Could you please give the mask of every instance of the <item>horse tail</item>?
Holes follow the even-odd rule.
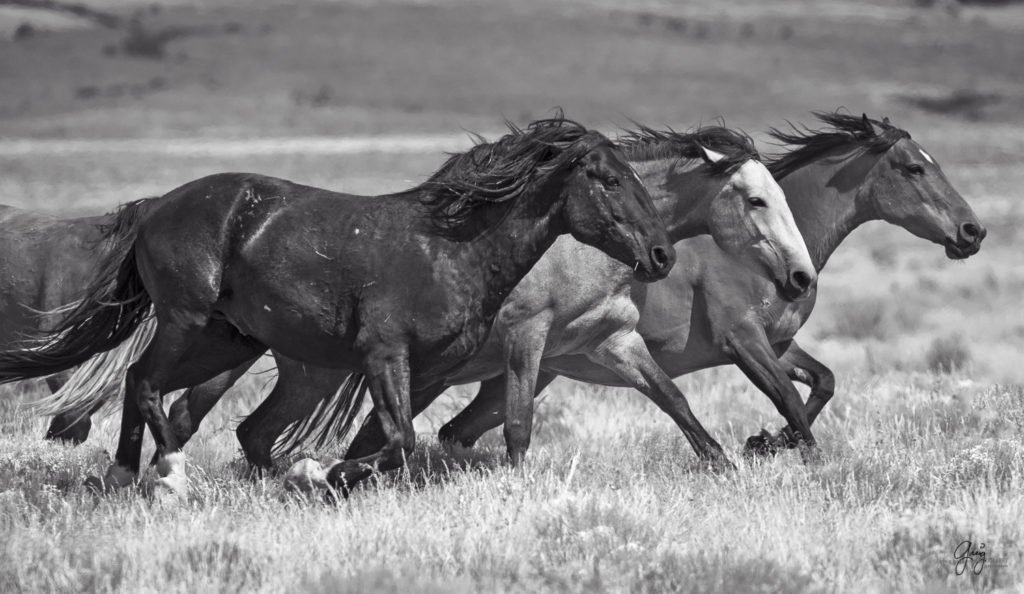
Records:
[[[306,447],[316,450],[320,450],[333,441],[343,439],[351,429],[360,410],[368,388],[365,373],[351,373],[332,396],[321,401],[310,415],[289,425],[275,443],[272,449],[272,456],[277,457],[286,456]]]
[[[104,254],[96,274],[96,280],[85,290],[85,296],[53,329],[29,337],[20,349],[0,353],[0,384],[44,376],[63,371],[83,363],[94,355],[110,350],[126,340],[150,314],[152,301],[143,285],[135,260],[135,242],[142,219],[142,211],[147,198],[122,205],[115,214],[112,222],[103,229]]]
[[[40,416],[73,415],[76,422],[103,409],[109,410],[117,407],[122,403],[125,374],[128,367],[137,360],[152,339],[156,329],[156,320],[148,317],[127,340],[111,350],[98,354],[76,368],[66,383],[57,391],[51,395],[25,405],[28,410]]]

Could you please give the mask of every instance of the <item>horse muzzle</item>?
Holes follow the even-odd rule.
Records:
[[[945,251],[947,257],[954,260],[965,259],[977,253],[980,249],[983,240],[987,234],[987,230],[979,224],[969,223],[962,223],[958,228],[956,237],[947,237],[944,243]]]
[[[785,300],[793,302],[803,300],[809,297],[812,288],[816,279],[816,274],[802,269],[795,269],[790,271],[789,275],[784,283],[777,282],[781,295]]]
[[[635,278],[642,282],[653,282],[664,278],[668,275],[676,261],[676,254],[674,248],[670,243],[666,245],[656,245],[651,247],[645,262],[637,261],[634,273]]]

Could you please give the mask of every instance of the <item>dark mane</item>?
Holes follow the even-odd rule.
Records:
[[[871,119],[864,115],[860,117],[842,113],[813,112],[815,117],[826,124],[827,128],[815,130],[806,127],[800,128],[790,123],[791,132],[786,132],[773,128],[768,133],[783,144],[797,147],[789,152],[775,158],[768,164],[769,169],[776,179],[780,179],[826,152],[842,147],[858,148],[870,152],[885,152],[901,139],[910,138],[910,133],[890,124],[887,117],[880,121]]]
[[[440,230],[450,235],[460,235],[466,226],[474,222],[474,214],[478,208],[491,204],[514,202],[552,174],[570,167],[595,148],[602,145],[614,146],[605,136],[559,115],[553,118],[534,121],[524,129],[508,122],[509,133],[492,143],[480,142],[466,152],[451,155],[441,168],[415,190],[426,192],[420,200],[430,208],[433,220]]]
[[[629,161],[646,161],[672,158],[703,159],[702,147],[724,154],[724,158],[717,162],[709,163],[712,173],[716,175],[732,173],[749,160],[760,160],[760,156],[751,138],[746,134],[720,126],[702,127],[693,132],[682,133],[669,129],[661,131],[640,125],[636,129],[627,131],[616,141]]]

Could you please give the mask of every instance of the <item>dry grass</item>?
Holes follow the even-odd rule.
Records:
[[[722,476],[699,472],[687,443],[653,406],[631,392],[561,383],[542,406],[575,421],[539,435],[524,471],[508,469],[498,437],[489,434],[475,452],[447,455],[428,437],[405,471],[379,478],[337,506],[288,496],[275,480],[243,480],[231,432],[206,430],[191,449],[192,495],[183,507],[163,507],[145,496],[153,476],[146,476],[141,490],[97,499],[78,486],[85,475],[103,470],[103,447],[113,445],[115,422],[103,422],[93,443],[73,450],[40,441],[42,422],[9,421],[0,443],[0,492],[5,553],[0,562],[0,585],[5,591],[156,590],[277,591],[302,587],[319,591],[714,591],[858,591],[991,588],[1024,584],[1021,516],[1024,512],[1023,390],[972,386],[955,377],[891,375],[879,380],[841,381],[835,406],[820,422],[825,462],[806,468],[792,452],[771,460],[743,461],[736,447],[768,407],[743,381],[691,381],[697,411],[739,464],[738,472]],[[977,578],[955,574],[952,549],[965,538],[987,545],[989,562]],[[730,427],[716,409],[728,407],[749,420]],[[439,423],[428,417],[419,426],[429,436]],[[253,400],[252,382],[236,400]],[[228,422],[223,411],[210,425]]]

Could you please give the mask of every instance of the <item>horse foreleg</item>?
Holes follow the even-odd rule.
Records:
[[[505,393],[506,379],[501,375],[481,382],[477,395],[458,415],[445,424],[439,431],[438,438],[443,443],[455,443],[467,448],[473,447],[480,437],[488,431],[503,425],[505,421]],[[556,374],[540,370],[535,381],[535,399],[556,378]]]
[[[716,469],[730,469],[734,468],[718,442],[713,439],[692,412],[685,396],[668,376],[652,358],[647,347],[639,333],[633,332],[615,337],[587,356],[594,362],[612,371],[628,384],[640,391],[671,417],[680,429],[699,458]]]
[[[792,341],[779,360],[788,367],[788,374],[790,378],[809,386],[811,390],[805,407],[809,424],[813,424],[817,417],[828,403],[834,394],[835,386],[835,378],[833,372],[826,366],[804,351],[796,342]],[[785,440],[787,447],[793,447],[797,441],[792,429],[788,426],[779,431],[778,439]]]
[[[801,396],[790,380],[786,368],[781,362],[769,343],[762,326],[745,324],[733,329],[728,338],[726,353],[741,370],[761,391],[765,393],[795,432],[796,443],[802,443],[807,446],[800,451],[806,463],[815,461],[819,455]],[[747,441],[747,452],[757,451],[758,444]]]
[[[385,444],[387,439],[379,417],[375,415],[369,415],[354,438],[345,455],[346,461],[367,456],[381,449]],[[442,381],[431,386],[413,391],[411,395],[411,402],[412,414],[414,418],[424,410],[439,396],[444,392],[447,387]]]
[[[522,462],[530,445],[533,419],[533,405],[537,380],[551,322],[551,314],[535,316],[527,323],[515,325],[506,329],[504,344],[505,372],[505,415],[504,434],[508,456],[512,465],[516,466]]]
[[[415,447],[415,434],[413,429],[410,399],[410,376],[408,354],[404,352],[372,356],[366,362],[364,367],[374,408],[374,414],[378,416],[385,436],[385,442],[380,450],[369,455],[340,462],[331,467],[327,475],[328,483],[345,493],[358,482],[367,478],[376,470],[387,470],[400,467]]]

